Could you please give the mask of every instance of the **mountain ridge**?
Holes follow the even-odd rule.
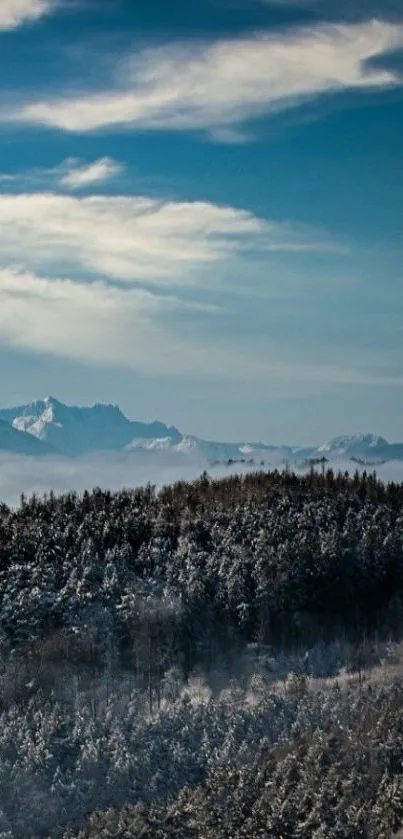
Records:
[[[182,436],[174,426],[168,427],[163,423],[156,421],[152,423],[143,423],[129,420],[117,405],[97,403],[91,407],[68,406],[53,397],[48,397],[27,404],[0,410],[0,419],[9,423],[13,428],[30,435],[48,444],[63,455],[76,456],[95,451],[119,451],[137,437],[148,439],[166,436],[179,441]]]
[[[140,451],[157,454],[164,452],[169,455],[190,458],[198,458],[205,461],[235,461],[269,463],[274,465],[290,461],[296,462],[324,458],[328,460],[356,459],[375,463],[394,459],[403,460],[403,443],[389,443],[384,437],[366,432],[359,432],[335,437],[319,446],[307,447],[272,445],[260,442],[221,442],[206,440],[190,434],[183,434],[174,426],[168,426],[161,421],[144,422],[128,419],[117,404],[96,403],[92,406],[69,406],[51,396],[22,405],[0,409],[0,449],[25,454],[44,455],[50,453],[73,457],[99,452],[123,452],[131,456]]]

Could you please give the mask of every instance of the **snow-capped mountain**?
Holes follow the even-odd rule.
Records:
[[[126,447],[126,451],[133,452],[140,451],[162,451],[208,462],[238,461],[246,461],[250,460],[257,463],[262,460],[279,462],[283,459],[287,459],[291,454],[291,448],[270,446],[260,443],[230,443],[209,441],[190,435],[185,435],[178,441],[168,437],[151,440],[135,439],[130,445]]]
[[[29,434],[12,427],[9,423],[0,420],[0,451],[4,451],[31,456],[37,456],[48,455],[52,453],[51,447],[39,440]]]
[[[166,437],[179,442],[182,436],[176,428],[169,428],[161,422],[148,423],[132,422],[122,412],[118,406],[98,404],[91,407],[68,406],[51,397],[22,406],[0,410],[0,420],[8,423],[15,429],[39,440],[45,442],[58,452],[67,455],[74,456],[94,451],[121,450],[135,438],[150,439]]]
[[[134,439],[126,449],[128,451],[148,450],[149,451],[162,451],[190,456],[205,458],[206,460],[213,459],[233,459],[242,457],[238,444],[217,443],[206,441],[193,436],[184,436],[178,441],[168,437],[160,438],[153,440]]]
[[[367,433],[357,433],[352,435],[346,435],[337,437],[319,447],[317,451],[325,454],[330,453],[343,455],[352,453],[355,454],[378,451],[388,446],[388,442],[382,437]]]
[[[176,427],[169,427],[161,422],[146,423],[133,421],[127,418],[117,405],[97,404],[91,407],[68,406],[51,397],[21,406],[0,410],[0,449],[25,454],[40,455],[52,452],[69,456],[77,456],[97,452],[119,452],[130,457],[142,452],[158,458],[162,456],[208,465],[214,463],[243,462],[272,467],[314,459],[326,458],[329,462],[356,459],[372,464],[387,460],[403,460],[403,443],[390,444],[382,437],[366,433],[360,433],[337,437],[317,447],[301,448],[286,446],[271,446],[263,443],[245,442],[218,442],[205,440],[191,435],[183,435]]]
[[[403,455],[403,447],[398,444],[390,444],[387,440],[382,437],[368,433],[356,433],[351,435],[346,435],[337,437],[317,448],[316,453],[331,459],[337,457],[353,457],[365,460],[375,460],[390,459],[398,453],[400,447]]]

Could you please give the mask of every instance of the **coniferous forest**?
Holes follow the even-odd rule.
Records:
[[[374,475],[338,475],[329,470],[325,474],[260,473],[214,481],[206,474],[193,483],[178,483],[158,491],[153,487],[112,493],[98,489],[88,494],[23,498],[18,509],[0,508],[0,839],[136,839],[225,839],[264,837],[281,839],[398,839],[403,821],[403,485],[379,483]]]

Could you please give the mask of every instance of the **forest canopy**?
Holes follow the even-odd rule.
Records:
[[[271,836],[277,839],[391,838],[400,827],[403,814],[403,739],[400,646],[403,624],[403,485],[379,483],[374,475],[317,474],[313,471],[301,477],[289,472],[257,473],[214,481],[206,474],[192,483],[181,482],[158,491],[153,486],[113,493],[97,489],[83,494],[22,498],[18,510],[0,506],[0,837],[92,837],[221,837]]]

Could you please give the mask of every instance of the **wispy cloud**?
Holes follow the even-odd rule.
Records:
[[[181,320],[191,316],[193,308],[201,308],[199,304],[190,304],[175,297],[153,293],[135,288],[115,288],[99,282],[81,284],[70,279],[50,278],[12,268],[2,268],[0,272],[0,344],[13,348],[101,366],[118,366],[145,374],[181,375],[188,373],[198,376],[208,373],[210,377],[230,377],[266,375],[269,363],[258,355],[243,352],[231,344],[211,346],[193,334],[191,338],[182,335],[177,322],[173,323],[172,314]]]
[[[108,156],[87,164],[82,164],[75,159],[67,160],[61,168],[63,173],[59,179],[59,183],[61,186],[71,190],[80,190],[96,184],[104,183],[111,180],[123,171],[123,166]]]
[[[59,96],[27,103],[3,118],[52,127],[73,132],[88,132],[112,126],[127,126],[133,129],[206,130],[224,141],[242,137],[227,130],[268,113],[294,106],[325,93],[354,89],[385,88],[401,84],[402,80],[398,73],[372,64],[371,59],[403,46],[403,26],[375,20],[358,24],[322,25],[279,32],[268,31],[249,37],[198,45],[182,43],[144,50],[119,66],[115,81],[109,90],[100,93],[87,90],[80,95],[67,91]]]
[[[52,10],[56,4],[55,0],[1,0],[0,5],[0,30],[11,30],[27,22],[36,20]]]
[[[50,278],[11,268],[1,268],[0,273],[0,341],[8,346],[101,365],[119,365],[149,372],[165,370],[170,362],[176,361],[177,343],[170,338],[158,322],[159,314],[186,309],[186,305],[173,297],[161,296],[138,289],[116,289],[101,283],[77,283],[70,279]],[[165,352],[160,353],[161,341]]]
[[[176,286],[194,284],[202,267],[225,262],[247,251],[270,251],[321,250],[334,247],[318,235],[316,242],[311,231],[300,231],[290,225],[259,219],[250,212],[205,202],[171,202],[144,197],[100,196],[79,197],[47,193],[0,195],[0,260],[7,264],[16,263],[29,269],[73,272],[82,277],[90,275],[117,281],[133,282],[138,280]]]
[[[104,157],[90,162],[86,162],[74,157],[66,159],[58,165],[53,167],[36,167],[25,170],[20,170],[12,174],[8,173],[0,173],[0,183],[15,184],[20,190],[28,187],[32,190],[50,189],[61,186],[64,190],[73,191],[78,191],[106,183],[114,179],[122,173],[125,168],[123,164],[109,157]]]
[[[232,335],[213,344],[205,342],[199,331],[186,337],[181,325],[184,319],[191,318],[193,306],[176,298],[131,288],[113,288],[102,283],[80,284],[69,279],[51,278],[12,268],[2,268],[0,272],[0,344],[9,348],[49,355],[102,367],[116,366],[149,375],[206,377],[212,379],[270,385],[273,393],[314,383],[330,387],[336,384],[402,384],[402,376],[390,376],[369,359],[349,356],[343,364],[339,358],[315,362],[308,357],[295,358],[295,353],[279,355],[279,347],[269,340],[251,347]],[[171,318],[176,312],[177,320]]]

